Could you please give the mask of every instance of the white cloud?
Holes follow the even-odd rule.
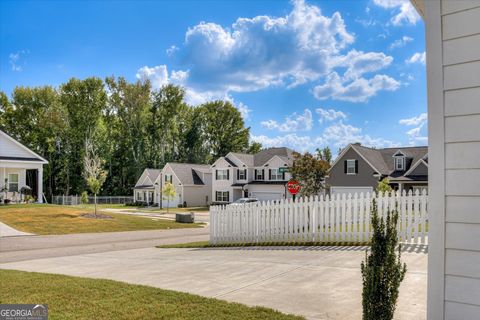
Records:
[[[359,77],[366,73],[373,72],[384,68],[390,65],[394,57],[388,56],[381,52],[370,52],[364,53],[364,52],[353,49],[345,55],[337,57],[332,60],[332,64],[336,67],[343,67],[347,68],[347,69],[344,75],[344,79],[354,79]]]
[[[409,0],[375,0],[373,1],[376,5],[385,9],[394,9],[395,13],[391,20],[392,24],[396,26],[402,25],[404,23],[414,25],[420,20],[420,17],[416,10],[410,2]]]
[[[279,124],[277,121],[273,120],[262,121],[261,123],[262,127],[272,130],[277,130],[281,132],[291,132],[304,131],[308,131],[312,129],[313,123],[312,113],[309,109],[305,109],[303,114],[294,113],[291,115],[286,117],[285,122]]]
[[[426,64],[426,52],[421,52],[423,53],[416,52],[418,53],[413,54],[409,59],[405,60],[405,62],[411,64],[416,63],[420,63],[424,65]]]
[[[169,83],[169,77],[167,67],[166,65],[158,65],[160,66],[151,67],[145,66],[139,69],[136,74],[136,78],[142,80],[149,80],[154,88],[159,88]]]
[[[9,56],[9,64],[11,65],[11,69],[12,71],[16,71],[18,72],[23,71],[23,67],[21,63],[24,56],[30,52],[27,50],[21,50],[14,53],[10,53]]]
[[[346,119],[347,117],[345,113],[341,111],[337,111],[333,109],[326,109],[318,108],[314,111],[319,115],[319,123],[323,123],[324,119],[326,121],[333,121],[339,119]]]
[[[251,135],[251,140],[262,144],[262,147],[282,147],[284,146],[289,147],[297,151],[303,152],[314,148],[319,145],[312,137],[308,136],[299,136],[293,133],[294,134],[287,134],[282,136],[270,137],[263,135]]]
[[[275,147],[286,146],[298,151],[311,151],[319,147],[330,145],[333,148],[339,148],[344,147],[350,143],[354,143],[359,142],[363,145],[373,147],[389,147],[398,146],[399,144],[386,139],[372,137],[367,134],[363,134],[362,129],[351,125],[343,123],[343,121],[339,121],[329,126],[318,136],[299,136],[293,133],[271,137],[264,135],[251,135],[252,140],[262,143],[262,146],[267,147]]]
[[[326,82],[322,85],[314,86],[313,93],[316,98],[320,100],[324,100],[330,98],[336,100],[355,102],[366,102],[378,92],[382,90],[393,91],[397,90],[400,86],[400,82],[386,75],[376,75],[372,78],[368,79],[363,78],[359,78],[349,82],[347,81],[343,81],[335,71],[326,78]]]
[[[399,120],[399,124],[407,126],[417,126],[409,130],[405,133],[409,136],[410,145],[415,145],[418,143],[426,144],[428,140],[428,137],[421,134],[424,128],[425,128],[428,121],[428,117],[427,113],[421,113],[420,115],[410,118],[403,119]]]
[[[412,37],[407,36],[403,36],[402,38],[396,40],[390,44],[389,49],[401,48],[405,46],[406,46],[406,44],[414,40]]]
[[[172,56],[176,53],[175,52],[179,50],[179,48],[177,46],[173,45],[171,45],[166,51],[166,52],[168,56]]]
[[[427,113],[423,113],[418,116],[413,117],[399,120],[399,124],[405,125],[409,126],[422,124],[426,122],[428,120],[428,116]]]

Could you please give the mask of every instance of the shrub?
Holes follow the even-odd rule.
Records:
[[[184,207],[183,204],[178,204],[177,207],[179,208],[183,208]]]
[[[362,302],[363,310],[363,320],[391,320],[393,317],[398,297],[400,284],[404,278],[406,271],[406,264],[402,264],[400,260],[401,256],[401,248],[398,244],[397,229],[398,212],[395,210],[387,213],[386,219],[379,217],[376,203],[374,199],[372,207],[372,215],[371,222],[373,230],[373,234],[371,242],[371,250],[369,254],[367,249],[365,261],[361,263],[361,269],[363,284]],[[395,251],[398,245],[398,257]]]
[[[81,194],[81,200],[80,198],[81,204],[85,205],[89,203],[89,200],[87,191],[83,191]]]

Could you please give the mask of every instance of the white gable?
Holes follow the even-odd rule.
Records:
[[[33,158],[38,158],[39,161],[46,162],[46,160],[17,141],[12,138],[2,131],[0,131],[0,156],[5,157]]]

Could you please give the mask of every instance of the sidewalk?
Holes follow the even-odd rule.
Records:
[[[33,234],[20,231],[17,230],[1,222],[0,223],[0,237],[5,237],[20,236],[33,235]]]

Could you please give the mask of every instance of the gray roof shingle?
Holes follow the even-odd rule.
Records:
[[[183,163],[178,163],[170,162],[166,164],[168,164],[172,169],[175,174],[183,185],[205,185],[200,177],[199,173],[210,173],[210,165],[195,164]]]
[[[270,148],[262,150],[254,155],[250,154],[236,153],[232,153],[233,155],[249,167],[258,167],[262,166],[275,156],[279,156],[283,160],[286,162],[287,166],[290,166],[293,162],[293,150],[285,147],[278,147],[274,148]],[[229,162],[228,158],[226,156],[225,159]]]

